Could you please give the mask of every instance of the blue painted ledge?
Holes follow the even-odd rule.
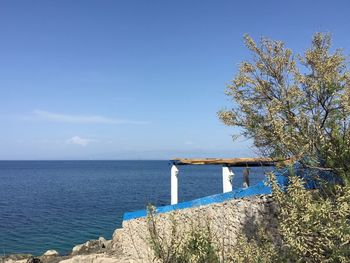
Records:
[[[156,208],[156,213],[164,213],[176,210],[194,207],[216,203],[220,203],[232,199],[237,199],[250,196],[271,194],[272,192],[271,186],[269,186],[266,179],[261,182],[253,186],[246,188],[242,188],[236,189],[230,192],[208,196],[193,200],[172,205],[164,206]],[[306,189],[312,189],[319,188],[323,182],[328,182],[333,184],[340,183],[339,178],[335,177],[331,172],[308,169],[302,168],[297,162],[294,166],[294,174],[304,179]],[[288,184],[288,179],[289,171],[286,169],[274,171],[278,185],[284,190]],[[126,212],[123,217],[124,222],[125,221],[147,216],[147,210],[138,210],[140,211]]]
[[[202,198],[196,199],[189,201],[180,203],[173,205],[169,205],[156,208],[156,213],[164,213],[181,209],[196,207],[216,203],[220,203],[232,199],[238,199],[250,196],[272,194],[272,189],[267,183],[267,178],[261,182],[253,186],[246,188],[242,188],[236,189],[230,192],[208,196]],[[134,219],[147,216],[147,210],[139,210],[132,212],[126,212],[123,217],[123,221]],[[283,188],[287,185],[288,181],[288,177],[282,173],[277,173],[276,176],[277,181],[281,188]]]

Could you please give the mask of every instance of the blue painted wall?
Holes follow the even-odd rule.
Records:
[[[195,207],[216,203],[220,203],[232,199],[238,199],[251,196],[271,194],[272,192],[271,186],[268,183],[267,178],[261,182],[253,186],[246,188],[242,188],[236,189],[230,192],[208,196],[190,201],[180,203],[173,205],[164,206],[156,208],[156,213],[164,213],[176,210]],[[293,173],[298,176],[305,180],[305,188],[310,189],[318,188],[323,181],[327,181],[333,183],[340,182],[329,172],[322,172],[310,169],[306,169],[302,168],[299,164],[295,164],[293,168]],[[290,171],[286,169],[282,170],[278,170],[274,171],[278,185],[283,189],[288,185],[288,176],[290,173]],[[140,210],[132,212],[126,212],[123,217],[124,221],[133,219],[147,216],[147,210]]]
[[[163,213],[181,209],[196,207],[216,203],[220,203],[232,199],[237,199],[250,196],[259,195],[272,194],[271,186],[267,185],[267,179],[255,185],[247,188],[242,188],[236,189],[230,192],[219,194],[209,196],[189,201],[180,203],[173,205],[164,206],[156,208],[156,213]],[[137,210],[139,211],[129,212],[125,213],[123,219],[124,221],[147,216],[147,210]],[[283,187],[287,184],[287,177],[281,174],[276,176],[279,185]]]

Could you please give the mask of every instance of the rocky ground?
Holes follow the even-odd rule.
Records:
[[[117,260],[118,256],[116,253],[111,253],[111,244],[112,240],[105,240],[102,236],[97,240],[90,240],[82,244],[77,245],[73,247],[71,253],[68,255],[61,255],[55,250],[50,250],[46,251],[43,255],[39,256],[34,256],[30,254],[16,254],[5,256],[0,257],[0,263],[52,263],[63,262],[67,263],[72,262],[93,262],[97,261],[110,262],[121,262],[123,261]],[[98,258],[104,259],[106,260],[97,260]]]

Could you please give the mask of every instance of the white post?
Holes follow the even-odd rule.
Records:
[[[249,187],[250,183],[249,176],[249,172],[250,174],[249,168],[245,167],[247,168],[244,168],[243,173],[243,187],[245,188]]]
[[[232,191],[232,183],[234,174],[231,169],[231,168],[227,166],[223,166],[222,170],[223,186],[223,193],[224,193]]]
[[[178,173],[179,171],[177,167],[173,164],[171,168],[171,205],[179,203],[178,202]]]

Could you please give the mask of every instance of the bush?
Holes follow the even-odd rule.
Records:
[[[230,248],[230,252],[227,258],[227,262],[244,263],[262,263],[279,262],[283,262],[284,257],[281,257],[280,249],[276,244],[275,238],[271,235],[271,231],[263,225],[258,226],[258,231],[254,238],[247,238],[243,233],[238,237],[236,245]]]
[[[271,183],[273,190],[273,198],[278,208],[278,225],[277,232],[281,240],[276,239],[272,234],[272,230],[268,229],[261,225],[260,230],[255,238],[248,240],[243,234],[238,238],[237,245],[232,248],[230,260],[233,262],[267,262],[350,262],[350,186],[336,186],[333,195],[324,194],[318,190],[309,190],[305,189],[303,180],[296,176],[290,176],[290,185],[283,191],[280,189],[275,180],[273,174],[271,174]]]
[[[277,229],[268,228],[264,222],[257,226],[256,236],[248,237],[242,232],[234,246],[224,244],[224,248],[220,247],[218,240],[212,232],[209,221],[203,226],[194,223],[189,231],[180,230],[177,222],[173,216],[170,223],[171,234],[166,234],[162,225],[158,223],[154,210],[149,213],[148,222],[150,237],[150,244],[156,258],[163,262],[191,262],[195,263],[234,262],[250,263],[287,262],[350,262],[350,186],[337,185],[330,191],[325,192],[321,189],[313,190],[306,189],[303,180],[299,177],[291,175],[288,187],[282,190],[277,184],[274,175],[270,173],[270,183],[273,189],[272,197],[277,208],[278,222]],[[222,251],[229,251],[224,257]]]
[[[311,46],[303,56],[295,54],[281,42],[263,38],[259,44],[255,43],[247,34],[244,42],[253,55],[252,61],[242,61],[239,72],[227,88],[227,94],[233,102],[233,109],[226,109],[219,112],[219,117],[225,124],[241,128],[243,136],[253,139],[255,146],[265,155],[276,158],[294,158],[309,167],[316,167],[322,169],[330,169],[347,180],[350,178],[343,176],[350,173],[350,73],[347,69],[346,58],[339,49],[331,53],[331,39],[329,34],[316,33],[313,38]]]
[[[239,262],[269,262],[273,261],[300,262],[350,262],[350,102],[350,75],[345,57],[340,50],[331,51],[331,39],[329,34],[316,33],[313,37],[311,47],[302,55],[296,55],[281,42],[263,38],[258,45],[246,34],[244,42],[253,55],[252,61],[243,61],[239,71],[227,89],[227,94],[233,101],[233,108],[220,111],[218,116],[225,124],[241,128],[242,135],[253,139],[255,145],[263,155],[278,159],[291,159],[296,160],[315,175],[320,175],[320,171],[328,171],[340,179],[341,184],[323,185],[317,190],[306,190],[302,178],[290,176],[290,184],[285,191],[279,189],[275,181],[271,181],[273,189],[273,197],[279,209],[279,222],[278,231],[282,242],[278,244],[272,240],[259,242],[267,237],[259,236],[254,240],[248,240],[243,236],[239,239],[237,248],[233,248],[233,260]],[[251,257],[243,257],[241,250],[250,252]]]
[[[219,252],[210,227],[208,220],[204,226],[192,222],[191,229],[188,231],[179,228],[175,217],[172,213],[170,220],[170,231],[166,233],[167,227],[157,221],[156,212],[155,208],[149,205],[148,210],[148,215],[147,219],[149,236],[149,243],[156,259],[164,263],[204,263],[208,262],[213,263],[220,262],[219,257]]]
[[[273,197],[280,210],[279,213],[279,227],[278,229],[284,244],[288,249],[289,257],[297,261],[308,262],[350,262],[350,187],[337,185],[333,190],[333,195],[328,191],[324,194],[321,189],[315,190],[309,190],[305,189],[303,181],[298,177],[294,176],[290,176],[290,184],[284,193],[273,180]]]

